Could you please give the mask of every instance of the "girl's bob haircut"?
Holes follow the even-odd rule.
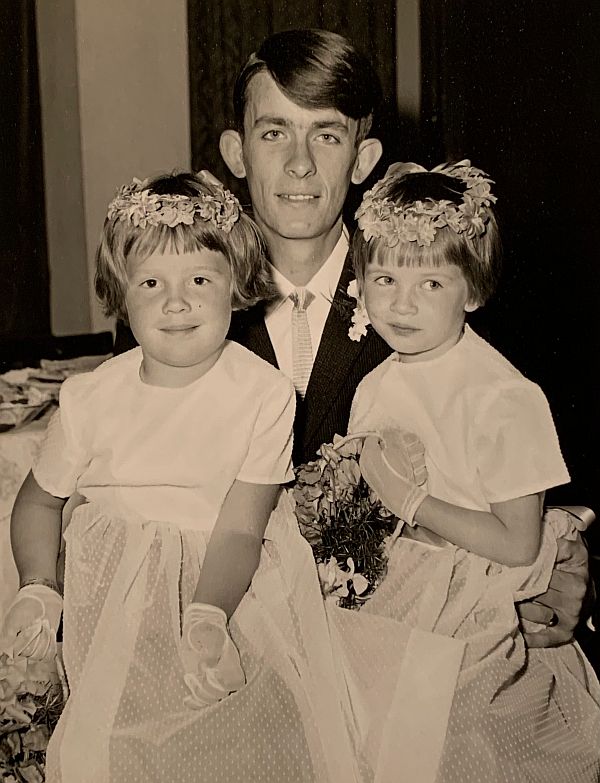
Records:
[[[166,224],[137,226],[129,219],[124,220],[119,217],[106,217],[96,255],[95,290],[107,316],[115,316],[127,322],[125,298],[128,284],[127,263],[131,255],[147,257],[156,252],[182,254],[205,249],[222,253],[228,261],[231,271],[231,301],[233,310],[249,308],[260,301],[273,298],[274,292],[267,261],[267,248],[261,233],[252,219],[240,210],[240,214],[228,233],[210,219],[205,220],[196,213],[192,224],[180,223],[172,228]],[[211,181],[189,172],[158,176],[147,181],[146,187],[150,193],[196,198],[203,195],[218,198],[222,192]]]
[[[399,266],[438,266],[449,264],[459,266],[467,282],[471,303],[481,306],[494,294],[500,274],[502,253],[498,225],[493,208],[489,205],[486,209],[485,231],[481,234],[469,237],[466,232],[458,233],[448,226],[436,229],[434,240],[427,246],[421,246],[415,241],[401,241],[392,247],[381,237],[372,237],[367,241],[359,228],[355,231],[352,244],[352,257],[359,290],[363,291],[366,268],[370,264],[381,265],[391,262]],[[377,195],[387,199],[399,207],[408,207],[418,202],[449,200],[458,206],[462,204],[466,185],[461,179],[434,172],[414,172],[392,181]]]

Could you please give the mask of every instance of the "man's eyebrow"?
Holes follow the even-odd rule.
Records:
[[[285,118],[274,115],[260,115],[254,120],[253,125],[275,125],[283,127],[289,127],[292,123],[285,119]]]
[[[315,129],[326,129],[336,130],[339,132],[349,132],[348,124],[341,121],[331,119],[333,120],[325,120],[314,122],[311,127]]]
[[[310,124],[310,128],[314,130],[329,129],[342,133],[348,133],[349,129],[348,124],[337,119],[331,118],[316,121]],[[257,117],[254,121],[254,126],[265,125],[270,125],[287,128],[295,126],[293,122],[283,117],[265,114]]]

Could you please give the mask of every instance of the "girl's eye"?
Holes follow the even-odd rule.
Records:
[[[156,287],[158,285],[158,281],[155,279],[151,279],[144,280],[141,284],[141,286],[144,287],[152,289]]]
[[[433,280],[428,280],[423,283],[423,287],[427,290],[431,291],[441,289],[442,285],[437,281]]]
[[[393,285],[394,281],[393,277],[387,276],[380,276],[375,279],[375,281],[378,285],[385,286]]]
[[[202,286],[209,282],[208,279],[202,276],[195,276],[193,279],[194,284],[198,286]]]

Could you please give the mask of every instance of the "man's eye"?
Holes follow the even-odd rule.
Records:
[[[274,129],[266,132],[263,136],[264,139],[271,140],[276,140],[282,138],[283,134],[281,130]]]
[[[431,291],[441,289],[442,287],[441,283],[437,281],[433,280],[428,280],[423,283],[423,287],[427,290]]]
[[[194,284],[198,286],[202,286],[209,282],[208,279],[202,276],[195,276],[193,279]]]
[[[155,288],[158,284],[158,280],[150,278],[152,279],[150,279],[144,280],[141,284],[142,287],[150,288],[151,289]]]
[[[339,144],[340,142],[339,138],[329,133],[321,133],[318,138],[328,144]]]

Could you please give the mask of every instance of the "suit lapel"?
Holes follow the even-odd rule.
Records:
[[[353,310],[356,305],[356,300],[346,294],[347,288],[354,275],[350,257],[348,253],[326,323],[311,374],[305,400],[306,430],[306,439],[310,439],[334,401],[339,389],[343,387],[346,378],[350,369],[368,341],[364,336],[359,342],[353,341],[348,336]]]
[[[229,337],[243,345],[263,359],[278,368],[278,364],[273,346],[270,339],[264,319],[265,310],[263,305],[259,304],[249,310],[236,312],[233,316]]]

